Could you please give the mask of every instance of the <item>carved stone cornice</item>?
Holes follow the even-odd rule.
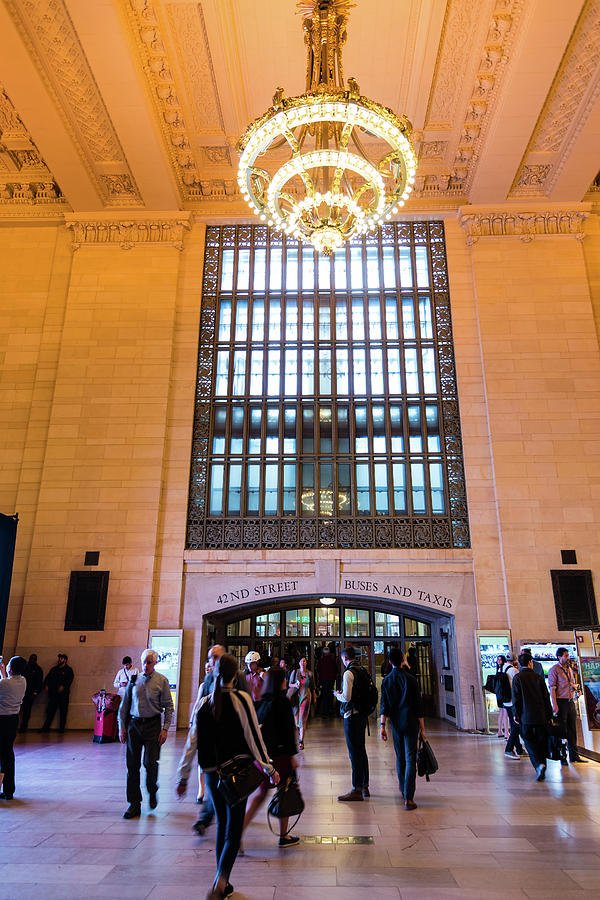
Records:
[[[64,0],[3,0],[49,92],[85,167],[106,206],[139,206],[143,203],[116,132],[65,4]],[[115,184],[126,188],[122,193],[115,189]]]
[[[200,135],[204,132],[214,134],[215,126],[225,129],[201,4],[170,4],[165,14],[154,0],[119,0],[128,21],[133,40],[146,77],[150,95],[165,142],[182,199],[195,201],[203,198],[201,169],[204,162],[203,153],[210,148],[195,149],[193,133]],[[219,161],[231,165],[228,147],[222,147]],[[185,95],[193,123],[186,122],[182,99]],[[176,51],[169,51],[169,32],[177,44]]]
[[[462,125],[457,139],[448,143],[448,154],[444,162],[448,190],[453,189],[467,196],[475,174],[478,158],[488,130],[523,12],[526,0],[495,0]],[[458,72],[464,72],[473,47],[473,42],[482,13],[482,4],[466,0],[449,0],[434,81],[433,95],[427,114],[424,135],[442,130],[453,131],[453,124],[461,115],[458,105],[461,89],[461,79],[456,77]]]
[[[65,224],[72,232],[72,246],[75,251],[83,246],[117,246],[125,250],[140,246],[170,246],[182,251],[185,231],[189,230],[191,214],[184,212],[172,214],[167,212],[148,215],[140,214],[126,216],[121,219],[105,215],[86,216],[82,214],[65,217]]]
[[[600,0],[588,0],[573,34],[526,150],[512,186],[511,195],[516,197],[526,193],[545,196],[551,193],[587,120],[595,107],[600,96]],[[544,169],[543,177],[538,177],[534,185],[528,180],[528,171]]]
[[[477,206],[466,206],[459,210],[459,222],[466,232],[466,241],[469,246],[475,245],[480,238],[501,237],[517,238],[525,242],[529,242],[537,238],[550,236],[571,237],[581,241],[585,237],[584,224],[592,206],[588,203],[567,205],[555,204],[535,205],[525,208],[511,207],[491,209]]]
[[[0,85],[0,206],[4,215],[6,206],[13,206],[16,211],[11,216],[18,216],[23,207],[40,205],[63,206],[65,201],[57,184],[5,90]]]

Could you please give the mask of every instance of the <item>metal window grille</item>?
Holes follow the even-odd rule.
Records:
[[[187,537],[187,548],[308,548],[469,547],[469,534],[443,226],[442,222],[392,223],[342,249],[331,259],[259,225],[207,227]]]

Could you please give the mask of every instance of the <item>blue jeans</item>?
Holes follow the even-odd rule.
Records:
[[[205,772],[205,780],[216,816],[217,822],[216,847],[217,871],[217,878],[222,877],[229,881],[230,874],[239,851],[243,828],[246,806],[247,802],[243,801],[233,806],[228,806],[218,787],[219,775],[215,772]]]
[[[414,797],[416,781],[416,763],[418,730],[407,732],[397,731],[392,722],[392,733],[394,748],[396,756],[396,766],[400,792],[404,795],[405,800],[412,801]]]
[[[352,789],[359,790],[369,785],[369,770],[365,739],[367,721],[366,717],[357,713],[343,719],[346,740],[352,771]]]

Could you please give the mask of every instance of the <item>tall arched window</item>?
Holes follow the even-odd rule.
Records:
[[[390,224],[328,257],[260,226],[208,227],[206,244],[188,530],[188,548],[469,547],[469,538],[443,229],[441,222]]]

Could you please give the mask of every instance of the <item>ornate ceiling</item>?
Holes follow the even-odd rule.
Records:
[[[282,85],[289,96],[304,91],[305,49],[295,0],[0,0],[0,217],[59,216],[65,212],[90,213],[196,210],[209,218],[246,214],[237,192],[235,143],[247,124],[269,106],[276,87]],[[498,204],[517,199],[575,202],[598,195],[600,160],[600,0],[358,0],[350,15],[344,59],[346,76],[356,76],[362,92],[412,119],[419,161],[416,188],[406,210],[415,213],[474,204]]]

